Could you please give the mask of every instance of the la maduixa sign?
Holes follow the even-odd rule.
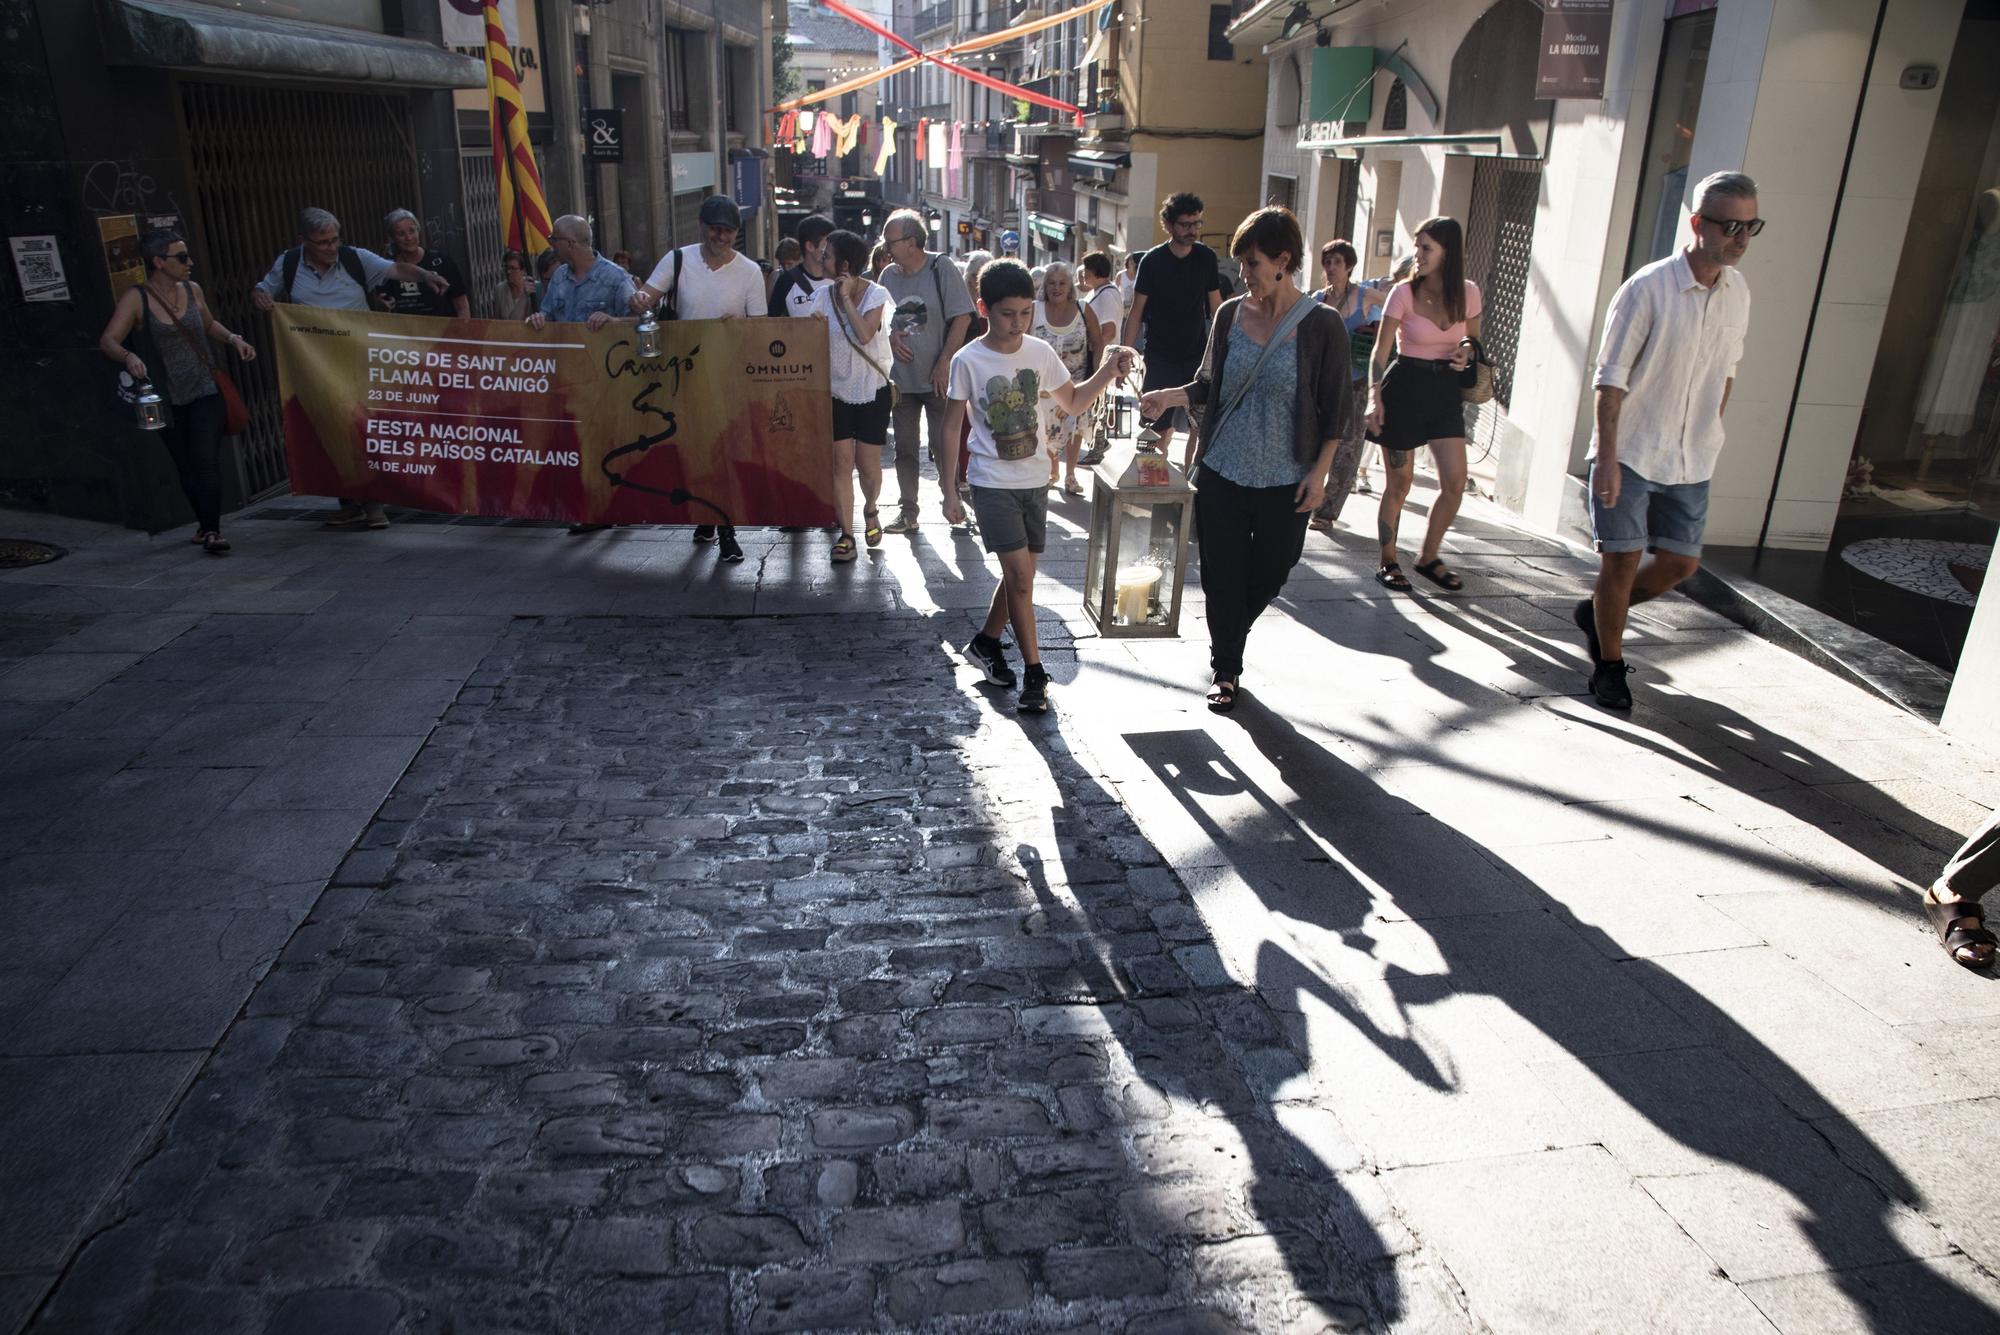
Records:
[[[440,319],[281,306],[273,314],[286,447],[293,494],[343,497],[447,513],[603,523],[717,523],[820,526],[832,522],[827,330],[819,320],[755,319],[664,323],[658,357],[640,358],[631,324],[612,324],[593,334],[579,325],[528,326],[512,322]]]
[[[1535,95],[1537,99],[1599,100],[1603,97],[1612,25],[1612,0],[1545,0]]]

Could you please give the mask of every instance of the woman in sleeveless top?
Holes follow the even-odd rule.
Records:
[[[1441,543],[1462,502],[1467,475],[1462,398],[1457,374],[1468,365],[1472,349],[1462,341],[1479,336],[1482,298],[1476,285],[1463,279],[1463,232],[1457,220],[1440,216],[1425,221],[1415,234],[1416,262],[1410,279],[1394,289],[1385,308],[1369,371],[1367,434],[1382,445],[1386,479],[1377,519],[1381,551],[1376,582],[1395,592],[1409,592],[1412,586],[1399,565],[1397,547],[1400,517],[1414,478],[1413,449],[1428,444],[1437,469],[1439,494],[1432,507],[1415,571],[1447,592],[1463,588],[1462,580],[1442,561]]]
[[[1361,284],[1357,277],[1358,253],[1349,241],[1338,239],[1325,243],[1320,252],[1321,270],[1327,282],[1313,297],[1340,315],[1349,338],[1356,402],[1327,482],[1325,500],[1311,518],[1311,528],[1329,534],[1350,492],[1357,488],[1364,494],[1368,492],[1363,414],[1366,368],[1381,310],[1387,300],[1381,292]]]
[[[142,238],[141,251],[149,273],[144,282],[122,294],[99,340],[100,351],[135,380],[152,380],[170,406],[169,423],[161,433],[198,524],[194,540],[213,556],[228,553],[229,545],[220,532],[220,444],[225,414],[213,371],[211,338],[229,345],[243,362],[254,360],[257,354],[248,341],[224,328],[210,313],[200,286],[191,280],[192,261],[186,240],[176,231],[158,230]],[[134,334],[144,357],[124,344]]]
[[[1067,263],[1055,262],[1045,268],[1040,290],[1042,298],[1035,303],[1031,335],[1052,345],[1075,381],[1087,378],[1102,340],[1099,322],[1088,316],[1077,298],[1073,272]],[[1076,470],[1081,442],[1080,420],[1044,403],[1045,438],[1050,457],[1049,487],[1058,485],[1058,459],[1064,467],[1063,490],[1070,495],[1084,494]]]

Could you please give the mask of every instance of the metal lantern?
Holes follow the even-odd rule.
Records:
[[[637,356],[642,359],[657,359],[661,356],[660,327],[652,309],[648,307],[635,329]]]
[[[139,380],[132,391],[136,424],[140,430],[155,431],[164,429],[167,424],[167,411],[163,400],[149,380]]]
[[[1104,637],[1171,637],[1177,635],[1192,518],[1193,490],[1180,470],[1159,453],[1136,452],[1124,457],[1123,452],[1093,469],[1093,500],[1085,576],[1085,609]]]
[[[1130,394],[1118,393],[1111,396],[1110,403],[1110,435],[1120,439],[1129,438],[1132,434],[1136,409],[1136,400]]]

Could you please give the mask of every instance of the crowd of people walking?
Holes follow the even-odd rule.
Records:
[[[1330,531],[1352,492],[1370,493],[1366,452],[1380,452],[1376,582],[1395,594],[1414,592],[1401,558],[1401,524],[1419,448],[1429,451],[1439,484],[1411,570],[1444,594],[1466,587],[1444,554],[1467,477],[1464,402],[1480,384],[1482,292],[1465,274],[1464,232],[1456,218],[1432,217],[1415,229],[1413,249],[1386,281],[1362,282],[1355,246],[1337,237],[1316,248],[1321,286],[1301,285],[1310,246],[1289,209],[1263,207],[1238,223],[1228,244],[1243,290],[1228,297],[1199,196],[1177,191],[1159,210],[1166,241],[1118,267],[1102,252],[1035,270],[977,252],[964,267],[931,248],[924,216],[902,209],[886,218],[877,242],[813,216],[797,227],[791,264],[771,282],[735,245],[742,217],[731,199],[714,195],[700,206],[701,240],[668,253],[639,281],[626,257],[603,257],[583,216],[558,217],[546,255],[507,254],[493,304],[504,318],[598,328],[657,310],[680,320],[768,316],[824,320],[830,346],[832,561],[842,564],[921,524],[921,448],[935,464],[943,518],[977,534],[1002,571],[985,619],[964,652],[990,685],[1018,692],[1022,712],[1048,709],[1050,679],[1040,659],[1033,601],[1037,561],[1046,548],[1049,492],[1085,493],[1078,470],[1102,453],[1105,430],[1093,408],[1109,386],[1143,365],[1139,413],[1165,453],[1184,428],[1211,653],[1207,708],[1226,714],[1242,699],[1250,630],[1286,586],[1312,528]],[[1610,301],[1597,360],[1588,488],[1599,574],[1573,615],[1591,659],[1590,693],[1608,710],[1632,708],[1623,640],[1631,607],[1676,588],[1699,568],[1709,482],[1724,444],[1723,417],[1748,332],[1750,292],[1737,266],[1764,225],[1751,178],[1721,171],[1695,185],[1681,248],[1630,276]],[[250,361],[256,348],[212,316],[185,237],[166,230],[142,238],[146,279],[119,297],[99,344],[130,382],[157,381],[170,413],[163,437],[196,520],[195,542],[222,556],[219,453],[227,403],[215,343]],[[332,214],[306,209],[295,245],[274,259],[251,301],[466,317],[466,286],[451,258],[425,247],[413,214],[389,214],[383,253],[346,246]],[[2000,832],[1990,820],[1926,893],[1925,907],[1949,956],[1970,968],[1992,967],[1995,945],[1977,902],[2000,873]],[[342,498],[327,524],[387,527],[380,504]],[[697,527],[725,562],[743,559],[733,528]],[[884,452],[893,448],[894,518],[883,522]],[[1010,628],[1023,671],[1016,675],[1002,637]]]

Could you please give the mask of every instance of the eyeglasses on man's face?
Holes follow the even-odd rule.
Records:
[[[191,264],[191,255],[187,250],[167,253],[162,258],[185,264]]]
[[[1766,220],[1755,218],[1750,220],[1720,219],[1702,215],[1696,215],[1705,222],[1718,228],[1726,238],[1733,239],[1747,230],[1747,234],[1753,238],[1761,234],[1766,225]]]

